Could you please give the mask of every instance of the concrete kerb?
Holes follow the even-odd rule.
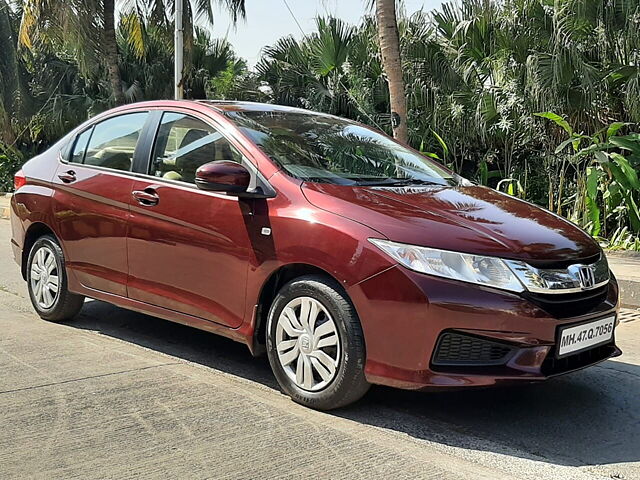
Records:
[[[7,219],[9,218],[11,194],[7,193],[1,193],[0,191],[0,218],[3,219]]]

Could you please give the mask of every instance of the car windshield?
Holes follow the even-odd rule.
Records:
[[[444,185],[458,185],[458,178],[433,161],[364,126],[332,116],[312,113],[283,111],[233,111],[226,113],[266,154],[290,175],[306,181],[350,185],[386,186],[431,184]]]

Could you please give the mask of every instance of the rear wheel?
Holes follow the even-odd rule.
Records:
[[[27,280],[30,299],[36,311],[40,317],[46,320],[59,322],[68,320],[74,317],[81,310],[85,297],[69,292],[63,253],[55,238],[49,234],[39,238],[33,245],[29,254],[27,266]]]
[[[267,348],[270,364],[281,387],[294,401],[313,408],[327,410],[341,407],[356,401],[364,395],[369,387],[364,376],[365,351],[362,330],[354,308],[337,283],[331,279],[316,275],[309,275],[291,281],[280,290],[270,310],[267,328]]]

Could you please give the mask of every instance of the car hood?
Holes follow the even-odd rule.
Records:
[[[562,262],[587,258],[599,254],[600,248],[591,237],[573,224],[559,216],[539,207],[489,188],[478,186],[447,187],[441,186],[397,187],[356,187],[315,183],[305,183],[302,187],[303,193],[310,203],[319,208],[335,213],[371,227],[393,241],[442,249],[507,258],[543,262]]]

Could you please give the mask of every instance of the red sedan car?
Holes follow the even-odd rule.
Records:
[[[328,115],[272,105],[232,102],[158,101],[129,105],[103,113],[75,129],[46,152],[30,160],[16,176],[12,204],[13,252],[27,283],[34,307],[42,318],[53,321],[71,320],[89,297],[224,335],[247,345],[255,355],[266,351],[279,385],[296,401],[317,409],[337,408],[359,399],[372,383],[410,389],[485,386],[506,382],[531,382],[579,369],[621,354],[614,341],[619,290],[600,247],[585,233],[561,217],[523,201],[467,181],[426,157],[363,125]]]

